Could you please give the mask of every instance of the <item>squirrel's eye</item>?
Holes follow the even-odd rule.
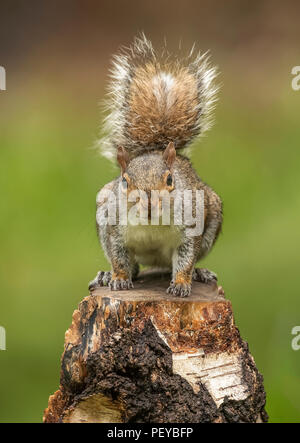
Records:
[[[167,178],[166,182],[168,186],[172,186],[172,184],[173,180],[171,175],[170,173],[167,177]]]
[[[125,177],[123,177],[122,180],[122,187],[125,188],[127,187],[127,181]]]

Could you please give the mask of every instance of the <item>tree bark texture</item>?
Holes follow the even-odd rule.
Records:
[[[231,303],[218,293],[217,283],[205,284],[194,282],[192,296],[185,298],[176,298],[166,294],[169,276],[161,273],[144,273],[135,284],[135,288],[129,291],[112,292],[107,287],[99,288],[83,300],[73,315],[72,325],[65,335],[65,345],[61,363],[61,381],[59,390],[49,398],[49,403],[44,415],[44,422],[132,423],[145,422],[155,423],[256,422],[266,422],[265,402],[266,398],[262,378],[248,349],[247,343],[243,341],[234,322]]]

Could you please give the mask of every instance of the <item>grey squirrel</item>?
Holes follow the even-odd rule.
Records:
[[[222,203],[220,197],[198,177],[188,158],[177,151],[187,149],[191,143],[211,126],[211,112],[214,106],[217,88],[214,83],[216,72],[210,65],[206,55],[194,54],[193,49],[186,59],[171,61],[169,56],[159,56],[154,50],[150,41],[143,35],[134,40],[133,46],[114,57],[108,105],[109,113],[104,124],[104,137],[98,142],[104,157],[117,160],[121,171],[121,175],[105,186],[102,191],[112,191],[116,196],[121,188],[127,197],[131,191],[141,191],[150,198],[152,190],[164,191],[171,195],[172,191],[196,190],[202,191],[204,212],[203,217],[204,222],[202,234],[193,236],[187,235],[187,226],[171,223],[167,225],[133,225],[129,223],[125,225],[118,223],[119,219],[113,224],[97,222],[98,235],[111,266],[111,272],[100,271],[88,287],[92,291],[99,286],[108,285],[111,290],[125,290],[133,287],[132,281],[138,276],[139,264],[167,268],[172,272],[172,279],[166,292],[175,296],[186,297],[190,295],[193,280],[204,282],[217,280],[216,274],[206,269],[195,267],[196,262],[210,251],[220,232],[222,224]],[[152,206],[141,198],[136,201],[139,208],[146,204],[149,210],[148,216],[150,221]],[[97,209],[102,209],[108,199],[97,198]],[[161,201],[157,199],[156,204],[161,210]],[[193,199],[192,210],[195,215],[195,203]]]

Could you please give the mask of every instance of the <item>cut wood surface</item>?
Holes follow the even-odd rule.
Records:
[[[180,423],[229,422],[266,422],[264,382],[248,349],[247,343],[242,340],[234,322],[231,303],[220,295],[216,283],[205,284],[194,281],[192,295],[187,298],[176,298],[165,293],[170,279],[168,274],[153,273],[142,273],[133,290],[112,292],[106,287],[99,288],[83,300],[73,315],[72,325],[65,335],[65,346],[61,364],[61,384],[59,390],[49,398],[49,403],[44,415],[44,422],[93,422],[112,423],[125,422]]]

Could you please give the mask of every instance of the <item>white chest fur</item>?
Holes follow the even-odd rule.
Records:
[[[139,263],[144,265],[155,266],[170,267],[172,263],[172,256],[174,251],[180,244],[182,235],[179,228],[175,226],[159,226],[147,225],[145,226],[141,225],[133,226],[127,225],[126,232],[125,241],[128,248],[134,255]]]

